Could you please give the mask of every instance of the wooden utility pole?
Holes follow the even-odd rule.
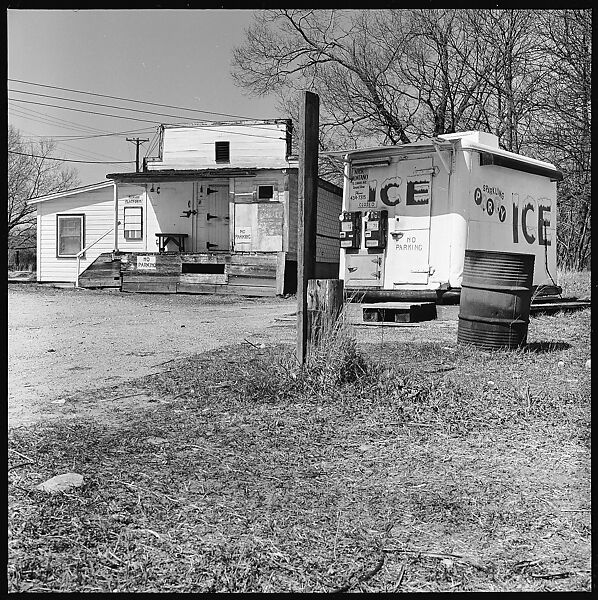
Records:
[[[299,156],[298,175],[298,225],[297,260],[297,359],[301,365],[305,362],[308,341],[307,290],[308,280],[315,277],[315,261],[317,210],[319,115],[319,95],[305,91],[301,110],[300,125],[303,132]]]
[[[342,312],[344,301],[344,281],[339,279],[309,279],[307,289],[307,309],[308,333],[308,341],[315,346],[321,343],[326,337],[334,332],[335,326]]]
[[[126,141],[136,143],[136,172],[140,172],[139,165],[139,148],[141,143],[149,142],[149,139],[131,138],[126,138]]]

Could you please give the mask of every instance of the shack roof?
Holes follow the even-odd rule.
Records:
[[[177,169],[171,169],[107,174],[105,178],[121,183],[147,183],[166,181],[183,181],[196,180],[202,178],[256,177],[257,169],[221,168],[213,169],[191,169],[187,170]]]

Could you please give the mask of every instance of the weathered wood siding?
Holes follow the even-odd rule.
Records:
[[[108,254],[103,253],[79,276],[79,287],[88,288],[121,288],[121,263],[119,259],[115,257],[113,253]]]
[[[287,155],[286,123],[260,123],[255,124],[223,123],[197,124],[182,126],[164,126],[160,160],[147,160],[147,170],[177,169],[229,168],[232,166],[240,168],[288,168]],[[215,142],[230,142],[230,163],[217,163],[215,155]]]
[[[258,254],[202,254],[148,253],[144,255],[133,253],[125,253],[120,255],[121,264],[122,292],[189,293],[193,294],[212,293],[265,296],[272,296],[283,293],[284,271],[284,253]],[[222,273],[185,273],[182,268],[184,264],[205,265],[222,265]],[[139,256],[152,256],[155,260],[155,269],[139,268]]]
[[[76,282],[77,259],[73,257],[57,257],[57,215],[84,214],[84,247],[90,244],[114,227],[114,198],[112,185],[93,190],[86,190],[67,196],[47,200],[37,203],[38,217],[38,232],[37,282]],[[84,254],[80,262],[81,272],[94,262],[99,255],[114,249],[114,234],[110,233]]]

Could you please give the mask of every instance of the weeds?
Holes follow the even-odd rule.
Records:
[[[169,364],[169,370],[139,380],[136,385],[161,401],[118,428],[81,420],[11,430],[8,443],[15,468],[9,472],[9,591],[231,592],[424,591],[589,591],[589,373],[583,366],[590,347],[588,310],[558,318],[546,316],[531,319],[528,338],[544,350],[484,352],[468,347],[385,342],[383,356],[374,345],[357,344],[348,325],[341,320],[309,353],[306,365],[299,366],[289,347],[234,346]],[[36,483],[65,470],[83,473],[86,484],[72,493],[49,496],[35,490]]]

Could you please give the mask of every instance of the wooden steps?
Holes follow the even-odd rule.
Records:
[[[88,288],[118,288],[121,284],[121,264],[119,259],[113,260],[112,253],[103,253],[79,275],[79,287]]]

